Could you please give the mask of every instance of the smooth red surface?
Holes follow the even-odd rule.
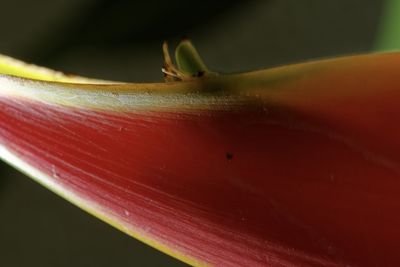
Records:
[[[400,263],[397,244],[400,239],[400,176],[397,168],[386,166],[378,156],[370,155],[358,147],[357,140],[344,140],[328,134],[332,131],[320,127],[316,130],[304,119],[296,118],[289,112],[271,110],[267,111],[260,107],[245,108],[236,113],[222,111],[211,114],[204,112],[199,115],[155,114],[111,114],[65,109],[19,101],[1,100],[0,105],[1,142],[7,145],[25,160],[54,178],[66,188],[109,208],[124,220],[162,241],[204,261],[219,265],[253,266],[259,264],[283,265],[292,264],[300,265],[343,264],[370,266],[396,265]],[[379,138],[370,142],[379,142]]]
[[[59,107],[10,98],[0,98],[0,142],[59,183],[68,191],[76,193],[107,208],[111,213],[141,232],[183,253],[209,263],[221,266],[334,266],[399,266],[400,262],[398,243],[400,239],[400,101],[400,90],[397,67],[388,68],[380,81],[374,73],[380,67],[371,62],[368,68],[348,76],[341,73],[312,80],[304,79],[282,88],[282,94],[266,96],[267,101],[251,101],[230,111],[216,110],[181,111],[103,112]]]

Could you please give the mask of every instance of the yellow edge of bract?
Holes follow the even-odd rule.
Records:
[[[5,147],[0,144],[0,158],[45,187],[88,213],[98,218],[119,230],[150,246],[171,256],[193,266],[209,266],[208,264],[186,255],[167,246],[132,229],[132,226],[127,225],[119,221],[112,214],[102,207],[90,201],[85,199],[70,191],[67,191],[58,184],[54,182],[45,174],[22,160]]]
[[[196,82],[171,84],[167,83],[157,84],[99,84],[95,85],[89,84],[76,84],[54,83],[23,78],[5,75],[0,75],[0,97],[4,97],[16,100],[29,100],[41,104],[49,104],[64,107],[78,108],[101,111],[134,111],[132,112],[170,110],[168,111],[181,110],[196,110],[218,108],[226,108],[244,98],[240,96],[232,94],[227,95],[209,94],[203,94],[199,88],[202,85]]]
[[[64,75],[51,70],[27,64],[4,56],[0,56],[0,95],[18,97],[51,104],[81,108],[87,108],[101,110],[145,110],[149,108],[184,108],[225,107],[253,97],[259,99],[261,93],[266,94],[275,93],[278,88],[280,93],[284,84],[288,84],[301,79],[326,72],[331,72],[357,62],[358,65],[365,61],[369,62],[372,58],[381,57],[384,53],[367,54],[318,60],[245,73],[205,77],[180,82],[162,83],[118,83],[106,82],[84,78],[70,78]],[[18,69],[18,77],[2,73],[1,64]],[[42,80],[37,80],[21,75],[26,70],[32,74],[45,73]],[[64,80],[56,80],[56,75],[61,75]],[[394,53],[387,53],[386,56],[390,56]],[[84,82],[79,82],[79,79],[83,79]]]
[[[74,75],[67,75],[61,72],[53,70],[43,67],[32,64],[29,64],[19,60],[0,54],[0,73],[10,75],[32,79],[40,80],[45,81],[62,82],[69,83],[82,83],[84,84],[89,83],[93,84],[104,83],[110,83],[109,81],[93,79]]]

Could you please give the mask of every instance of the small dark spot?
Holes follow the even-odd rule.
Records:
[[[204,76],[205,72],[203,71],[198,71],[196,77],[200,77]]]
[[[229,152],[227,152],[226,154],[226,158],[229,162],[230,161],[233,159],[233,153]]]
[[[182,35],[180,41],[182,42],[190,40],[189,39],[187,35]]]

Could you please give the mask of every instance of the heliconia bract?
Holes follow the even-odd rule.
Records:
[[[246,73],[229,75],[207,75],[182,81],[144,84],[112,83],[80,78],[67,77],[47,71],[37,78],[38,69],[21,65],[29,74],[19,76],[0,75],[0,157],[71,202],[130,235],[192,265],[239,266],[400,266],[397,243],[400,235],[400,53],[386,53],[355,56],[299,64]]]

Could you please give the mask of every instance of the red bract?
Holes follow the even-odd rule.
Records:
[[[163,84],[75,84],[44,82],[6,76],[0,77],[0,138],[2,158],[72,202],[131,235],[189,263],[197,265],[208,264],[222,266],[319,266],[380,266],[400,264],[397,243],[400,238],[400,143],[400,127],[397,122],[400,115],[400,54],[375,54],[302,64],[236,75],[202,77],[188,81]]]

